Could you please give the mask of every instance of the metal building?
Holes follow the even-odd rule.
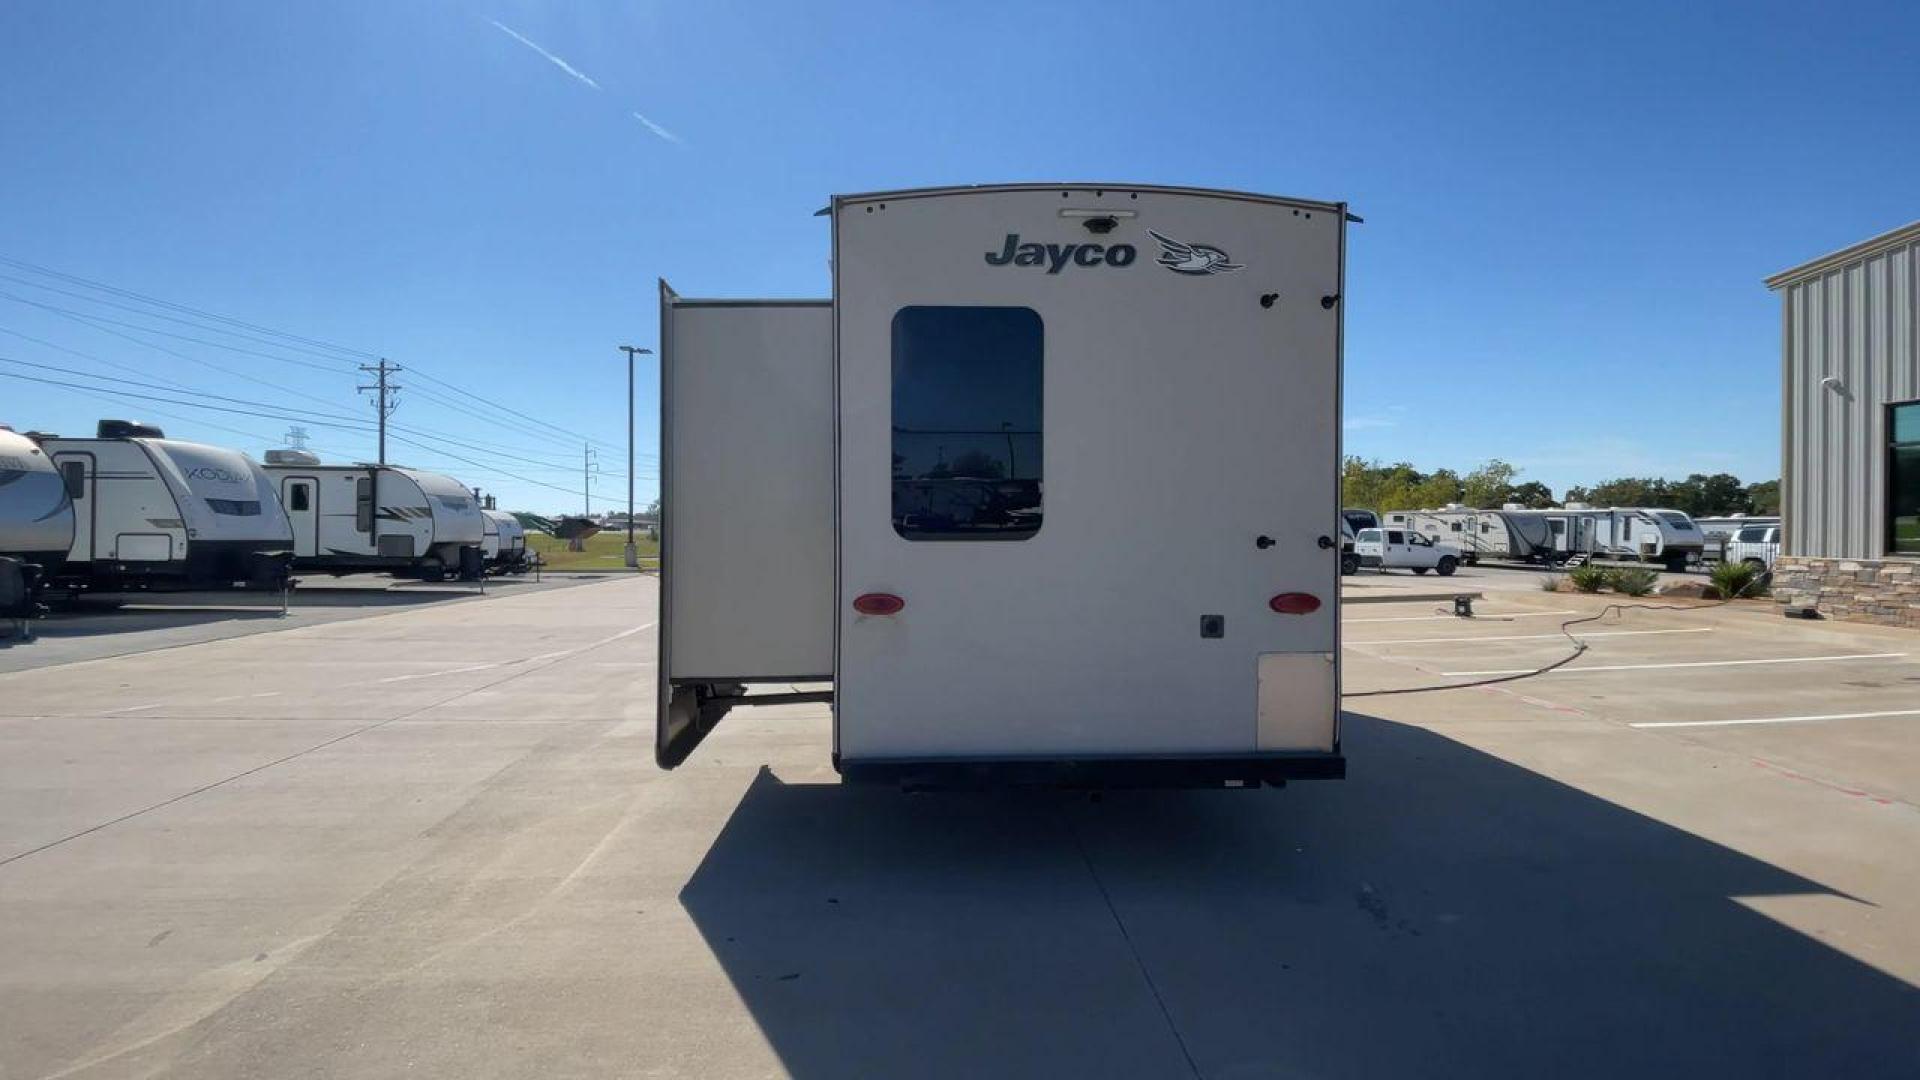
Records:
[[[1782,507],[1785,529],[1778,592],[1789,601],[1815,602],[1828,613],[1920,626],[1920,600],[1913,577],[1920,568],[1920,221],[1769,277],[1765,284],[1782,297]]]

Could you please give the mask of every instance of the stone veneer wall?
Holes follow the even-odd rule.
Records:
[[[1814,605],[1825,617],[1920,630],[1920,561],[1781,557],[1776,560],[1771,588],[1777,603],[1784,605]]]

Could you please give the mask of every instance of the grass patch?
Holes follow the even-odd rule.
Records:
[[[539,555],[549,571],[631,572],[624,564],[625,530],[600,532],[586,539],[583,552],[568,551],[568,542],[544,533],[529,531],[526,536],[529,550]],[[642,569],[656,568],[658,564],[658,542],[649,539],[644,531],[639,531],[634,538]]]

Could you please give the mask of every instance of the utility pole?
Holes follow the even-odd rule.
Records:
[[[624,550],[624,564],[630,568],[638,568],[638,559],[635,541],[634,510],[634,395],[635,391],[634,358],[637,354],[652,354],[650,349],[621,345],[620,349],[627,354],[629,380],[628,411],[627,502],[627,538]]]
[[[591,519],[591,481],[597,469],[597,454],[590,444],[583,444],[583,462],[584,495],[583,515]]]
[[[289,428],[284,440],[288,447],[295,450],[306,450],[309,433],[305,427],[296,425]]]
[[[377,375],[376,384],[358,386],[358,392],[377,391],[375,406],[378,419],[378,464],[386,465],[387,421],[398,403],[394,396],[401,387],[389,381],[389,375],[404,370],[398,365],[389,363],[382,357],[376,366],[359,365],[359,370]]]

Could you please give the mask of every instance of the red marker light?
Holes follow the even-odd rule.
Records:
[[[1277,595],[1270,599],[1269,606],[1275,613],[1299,615],[1313,613],[1321,607],[1321,602],[1318,597],[1308,593],[1290,592]]]
[[[904,599],[896,595],[887,593],[867,593],[854,598],[852,605],[856,612],[864,615],[887,616],[896,614],[903,610],[905,605]]]

